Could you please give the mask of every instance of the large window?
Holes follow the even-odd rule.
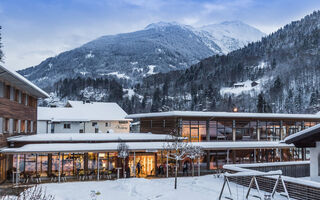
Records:
[[[194,121],[184,120],[182,126],[182,137],[188,138],[185,140],[187,141],[194,142],[205,141],[206,139],[206,121]]]
[[[257,140],[257,125],[256,121],[236,121],[236,140],[247,141],[253,140]]]
[[[281,138],[281,130],[280,121],[274,121],[276,122],[268,121],[261,121],[260,123],[259,121],[260,136],[260,140],[265,141],[279,141]]]
[[[229,121],[217,121],[217,140],[233,140],[232,132],[233,128],[232,130],[232,124],[233,124],[232,120],[227,120]]]
[[[37,173],[38,173],[42,176],[47,176],[48,168],[48,155],[46,154],[38,154],[37,157]]]

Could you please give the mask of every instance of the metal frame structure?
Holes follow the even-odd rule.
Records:
[[[284,196],[289,200],[291,200],[290,199],[284,180],[281,178],[282,172],[280,169],[279,171],[261,172],[239,172],[234,174],[226,173],[224,175],[224,181],[218,200],[220,200],[223,198],[223,194],[226,183],[228,188],[229,194],[231,196],[227,196],[224,198],[228,199],[233,200],[232,192],[231,191],[229,178],[236,177],[252,177],[246,195],[246,200],[248,200],[250,193],[250,192],[254,185],[256,186],[256,189],[258,193],[258,195],[253,195],[253,197],[263,200],[264,197],[262,196],[257,179],[257,177],[272,176],[278,176],[272,191],[271,194],[272,199],[274,199],[274,196],[276,192],[277,186],[279,185],[280,179],[285,193]]]

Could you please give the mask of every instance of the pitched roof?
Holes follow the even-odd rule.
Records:
[[[29,93],[30,94],[39,98],[45,98],[49,97],[49,95],[41,89],[25,78],[21,75],[14,71],[12,71],[0,65],[0,79],[2,79],[11,83],[21,89]]]
[[[96,102],[85,103],[81,101],[68,101],[68,104],[72,107],[38,107],[38,120],[64,121],[99,121],[126,120],[127,113],[116,103]]]
[[[263,118],[274,119],[272,118],[281,119],[320,119],[320,115],[314,114],[293,114],[271,113],[256,113],[234,112],[213,112],[191,111],[170,111],[168,112],[162,112],[148,113],[132,114],[127,116],[127,118],[142,118],[163,117],[213,117],[234,118]]]

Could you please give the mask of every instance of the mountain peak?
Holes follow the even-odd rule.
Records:
[[[159,21],[160,22],[152,23],[150,24],[145,27],[145,30],[150,29],[161,29],[174,26],[177,26],[186,28],[188,26],[186,25],[185,25],[178,23],[174,21],[173,22],[169,22]]]

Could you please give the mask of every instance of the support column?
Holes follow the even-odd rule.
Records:
[[[229,149],[227,149],[227,164],[229,164]]]
[[[200,176],[200,169],[201,171],[200,166],[200,156],[198,159],[198,176]]]
[[[207,120],[206,123],[206,141],[210,141],[210,136],[209,132],[210,128],[210,120]]]
[[[256,149],[252,150],[254,151],[254,163],[256,163],[257,162],[256,157]]]
[[[166,160],[166,175],[168,179],[169,172],[168,169],[169,171],[168,160],[168,153],[167,151]]]
[[[260,127],[259,129],[260,123],[258,119],[257,124],[257,140],[260,141]]]
[[[97,179],[99,182],[100,178],[100,160],[99,153],[97,153]]]
[[[283,140],[285,137],[283,129],[283,122],[281,119],[280,124],[280,140]]]
[[[136,155],[134,151],[134,155],[133,166],[134,177],[136,177]]]
[[[84,156],[84,170],[86,176],[88,172],[88,153],[85,153]]]
[[[20,184],[19,183],[20,173],[20,164],[19,159],[20,161],[20,156],[21,155],[17,154],[16,167],[16,185]]]
[[[48,176],[51,176],[52,172],[52,154],[48,154]]]
[[[206,154],[208,155],[206,155],[207,157],[207,170],[210,170],[210,151],[208,150]]]
[[[61,156],[59,155],[61,155],[59,151],[58,155],[59,159],[59,166],[58,170],[59,168],[58,175],[58,181],[60,184],[61,172]]]
[[[234,119],[232,122],[232,131],[233,137],[233,141],[236,141],[236,132],[235,125],[236,121]]]

